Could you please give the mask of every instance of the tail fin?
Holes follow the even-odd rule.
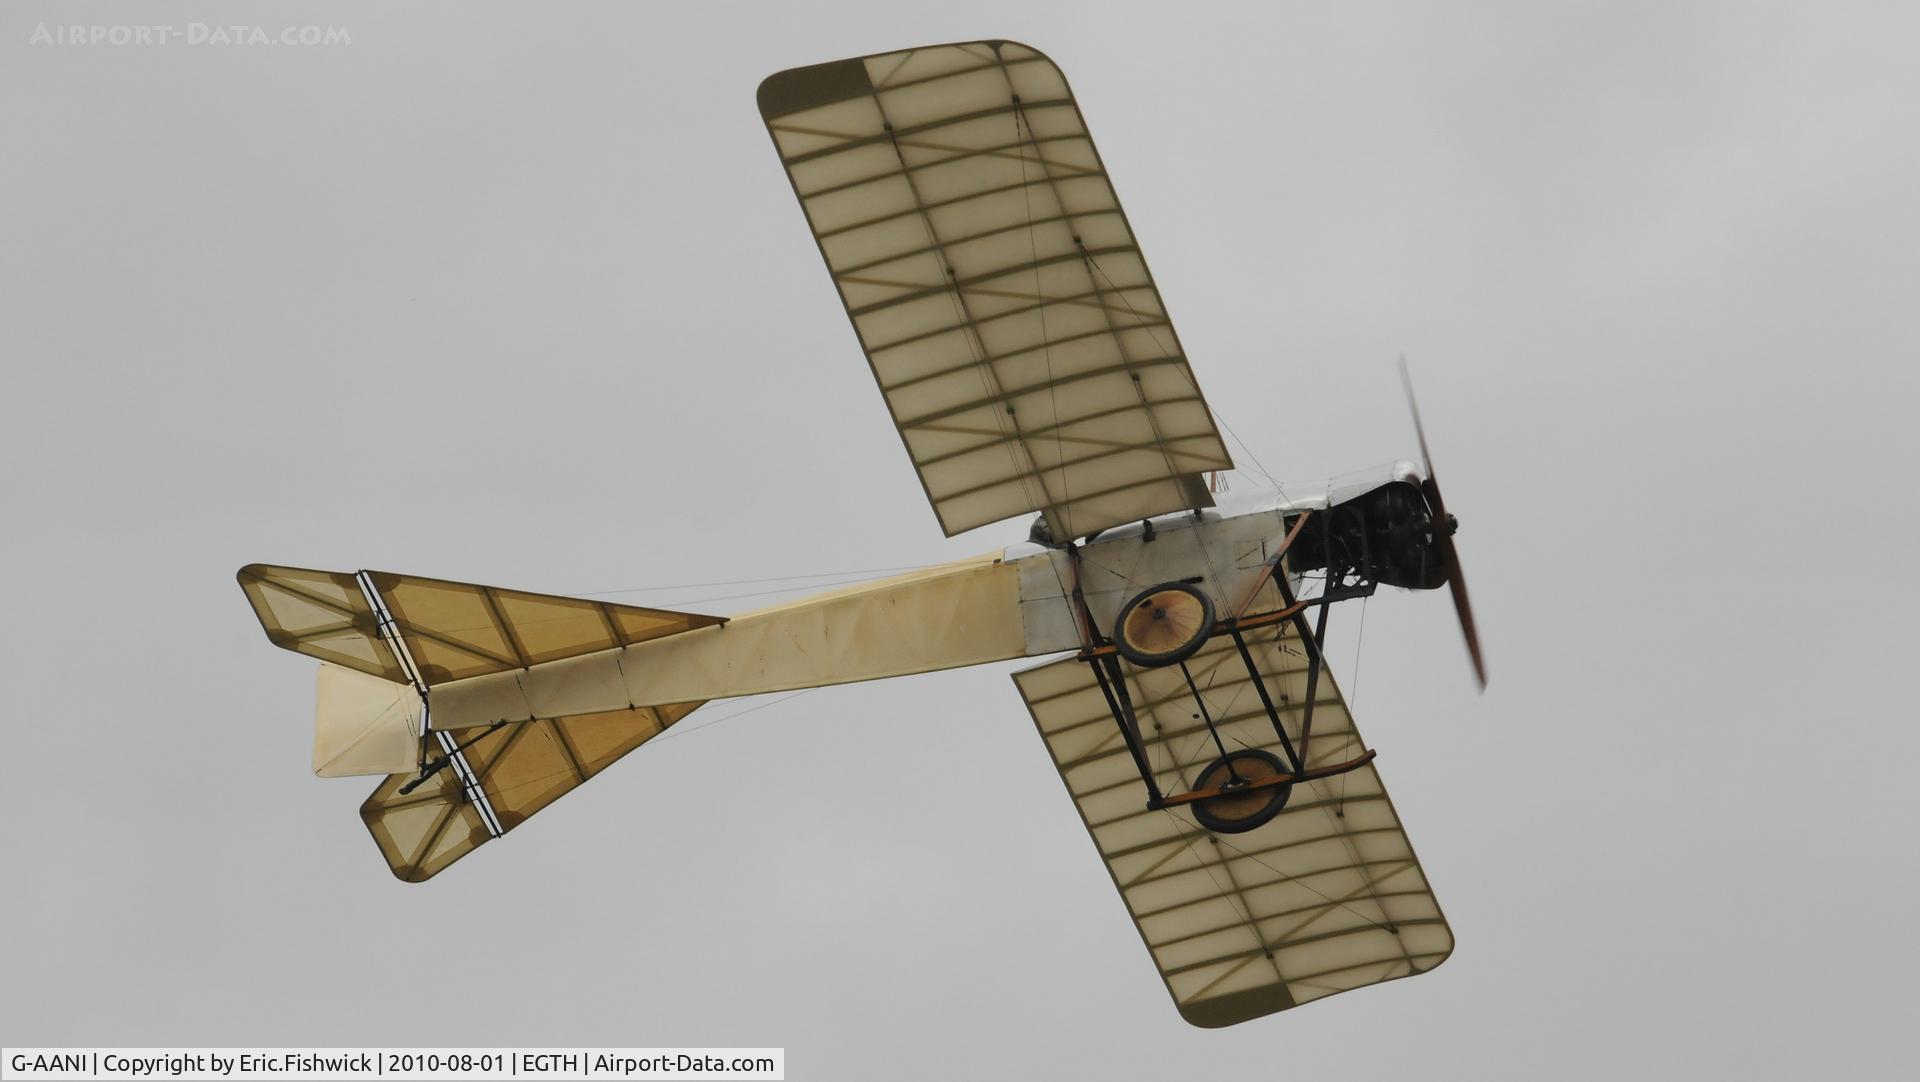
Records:
[[[419,747],[424,728],[425,703],[413,687],[323,662],[317,674],[312,770],[319,777],[379,775],[412,769],[420,760]]]

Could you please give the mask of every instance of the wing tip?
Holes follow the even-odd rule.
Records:
[[[1284,983],[1260,986],[1220,996],[1184,1003],[1176,1002],[1176,1006],[1183,1020],[1198,1028],[1209,1029],[1224,1028],[1290,1009],[1297,1005]]]
[[[763,79],[756,90],[756,102],[764,120],[770,123],[777,118],[871,93],[872,84],[863,58],[853,58],[781,70]]]
[[[1058,64],[1043,51],[1024,42],[1008,38],[983,38],[973,40],[912,47],[782,70],[763,79],[756,90],[756,102],[764,120],[770,123],[780,117],[872,93],[874,88],[866,62],[876,58],[934,49],[986,46],[999,56],[1008,47],[1019,49],[1059,71]]]

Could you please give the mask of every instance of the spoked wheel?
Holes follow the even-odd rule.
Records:
[[[1226,789],[1221,795],[1193,802],[1190,806],[1194,819],[1204,828],[1213,833],[1241,833],[1253,830],[1273,819],[1285,806],[1290,796],[1291,783],[1234,791],[1247,783],[1290,773],[1288,767],[1275,755],[1256,749],[1235,750],[1208,765],[1197,777],[1193,786],[1194,790]]]
[[[1185,660],[1201,648],[1214,627],[1214,613],[1211,599],[1191,584],[1174,582],[1151,587],[1137,595],[1123,606],[1116,621],[1113,638],[1116,651],[1130,663],[1148,668],[1172,665]]]

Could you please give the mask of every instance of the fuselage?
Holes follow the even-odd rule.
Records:
[[[1020,571],[1023,623],[1032,655],[1081,648],[1089,629],[1078,626],[1090,618],[1094,632],[1106,635],[1123,604],[1138,592],[1161,583],[1188,582],[1208,594],[1218,615],[1275,608],[1281,604],[1267,568],[1299,514],[1319,511],[1329,531],[1307,530],[1289,551],[1286,566],[1279,570],[1297,590],[1302,573],[1325,567],[1329,551],[1337,561],[1367,559],[1381,581],[1408,586],[1437,586],[1405,568],[1420,559],[1417,550],[1391,551],[1386,523],[1369,524],[1369,519],[1382,517],[1380,508],[1423,507],[1418,467],[1402,461],[1311,484],[1219,492],[1215,507],[1169,515],[1103,532],[1072,549],[1031,543],[1006,548],[1002,557]],[[1087,616],[1078,617],[1071,597],[1077,583]],[[1402,530],[1416,547],[1422,539]],[[1368,545],[1370,532],[1381,540]]]
[[[877,679],[1080,649],[1093,634],[1105,635],[1122,605],[1143,588],[1170,581],[1190,582],[1210,597],[1217,613],[1277,608],[1279,595],[1269,567],[1290,525],[1301,513],[1335,511],[1372,501],[1397,505],[1419,498],[1418,468],[1405,461],[1309,485],[1221,492],[1215,507],[1186,511],[1104,531],[1071,546],[1027,543],[730,617],[727,623],[675,636],[436,686],[431,699],[431,725],[440,730],[768,693]],[[1341,525],[1341,532],[1322,531],[1317,550],[1300,543],[1289,551],[1283,577],[1324,564],[1326,552],[1338,561],[1358,558],[1364,551],[1387,567],[1384,542],[1367,543],[1366,514],[1347,514],[1363,526]]]

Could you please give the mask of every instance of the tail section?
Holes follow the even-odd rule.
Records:
[[[620,647],[724,622],[726,618],[535,593],[378,571],[350,573],[253,564],[240,569],[237,578],[269,638],[275,645],[392,681],[430,686]]]
[[[241,568],[236,576],[267,636],[274,645],[391,681],[406,682],[407,676],[393,650],[381,636],[378,619],[355,574],[254,564]]]
[[[271,643],[323,661],[318,677],[313,767],[318,776],[387,775],[362,808],[362,816],[397,877],[422,881],[485,841],[505,832],[698,707],[697,702],[623,709],[441,732],[432,730],[431,689],[474,677],[524,670],[541,663],[603,652],[725,622],[724,618],[380,572],[337,572],[256,564],[240,569],[238,580]]]
[[[702,705],[689,703],[507,724],[483,730],[475,739],[469,730],[458,733],[469,741],[458,745],[452,733],[428,734],[423,753],[431,771],[423,782],[417,768],[387,776],[362,805],[360,814],[394,875],[405,882],[423,882],[485,843],[507,832]],[[433,769],[444,758],[447,766]]]
[[[725,618],[520,591],[369,570],[362,575],[389,615],[394,629],[424,684],[434,685],[612,649],[725,622]]]
[[[413,687],[324,662],[318,670],[312,767],[318,777],[338,777],[387,774],[412,769],[419,761],[420,738],[424,735],[425,703]]]

